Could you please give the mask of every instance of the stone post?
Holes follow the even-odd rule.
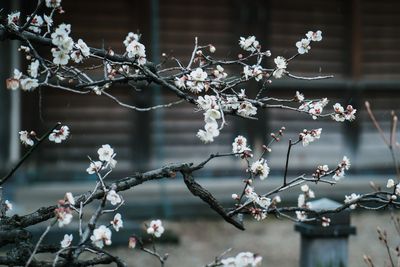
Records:
[[[350,225],[350,210],[344,210],[341,212],[327,215],[326,217],[331,219],[330,225],[327,227],[323,227],[320,221],[304,222],[296,223],[295,228],[301,235],[301,246],[300,267],[348,267],[348,236],[356,233],[356,228]],[[317,210],[334,209],[342,205],[341,204],[326,198],[310,202],[312,209]]]

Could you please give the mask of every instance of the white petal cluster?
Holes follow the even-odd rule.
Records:
[[[130,58],[134,58],[136,59],[138,64],[140,65],[144,65],[146,62],[146,50],[144,45],[138,41],[134,39],[128,44],[126,48],[127,56]]]
[[[246,38],[242,37],[240,37],[239,44],[242,49],[246,51],[253,52],[254,52],[259,49],[259,42],[257,41],[255,36],[250,36]]]
[[[389,188],[393,188],[395,185],[395,183],[393,179],[388,179],[386,187]]]
[[[110,229],[103,225],[99,226],[101,227],[96,228],[93,232],[92,236],[90,238],[93,244],[94,245],[100,248],[103,248],[105,244],[106,245],[111,245],[112,241],[111,242],[111,237],[112,233]]]
[[[20,86],[20,80],[22,76],[22,74],[18,69],[14,69],[14,73],[13,77],[7,79],[6,81],[6,85],[7,89],[14,90],[18,89]]]
[[[86,170],[88,173],[89,174],[93,174],[98,172],[102,169],[103,163],[100,161],[93,161],[95,162],[91,162],[89,166]]]
[[[61,4],[61,0],[46,0],[46,6],[50,8],[56,8],[60,7]]]
[[[200,68],[196,68],[195,70],[190,73],[187,81],[186,82],[186,88],[190,90],[191,92],[195,93],[199,93],[203,91],[206,87],[206,83],[205,83],[208,76],[207,72],[204,71]]]
[[[56,143],[61,143],[61,142],[66,140],[68,137],[70,133],[69,127],[67,126],[63,126],[58,130],[53,130],[53,131],[49,136],[49,140]]]
[[[28,74],[33,78],[37,78],[38,74],[39,66],[39,60],[34,60],[36,61],[32,61],[30,65],[29,63],[28,70]]]
[[[296,91],[295,98],[296,101],[301,103],[302,102],[306,99],[305,98],[303,94],[298,91]]]
[[[263,180],[267,178],[269,174],[270,170],[270,169],[265,159],[260,159],[252,164],[251,167],[251,172],[255,175],[259,175],[261,180]]]
[[[90,50],[86,43],[81,39],[79,39],[77,43],[74,44],[75,49],[78,49],[71,53],[71,58],[75,63],[79,63],[83,61],[84,58],[89,57],[90,53]]]
[[[247,101],[243,101],[240,105],[237,111],[238,114],[245,117],[249,117],[253,116],[257,114],[257,108],[251,103]]]
[[[70,209],[67,207],[59,206],[59,207],[55,209],[55,211],[56,217],[58,221],[58,225],[60,228],[64,226],[64,225],[68,225],[72,220],[73,216]]]
[[[8,26],[9,25],[13,25],[18,26],[20,18],[20,12],[15,12],[8,14],[7,19]]]
[[[215,77],[217,80],[221,80],[226,78],[229,75],[225,72],[224,68],[220,65],[218,65],[217,64],[216,69],[213,70],[212,73]]]
[[[243,74],[246,80],[248,80],[253,77],[254,77],[255,80],[258,81],[262,80],[264,73],[261,66],[257,65],[254,65],[250,67],[247,64],[243,69]]]
[[[220,260],[223,267],[254,267],[261,266],[262,262],[262,257],[253,253],[249,252],[240,252],[240,253],[235,256],[237,257],[231,257]]]
[[[301,39],[301,40],[296,43],[296,47],[298,48],[298,52],[299,54],[303,54],[308,53],[308,52],[311,48],[310,44],[313,40],[314,42],[316,41],[318,42],[322,40],[322,32],[319,30],[315,32],[310,31],[306,33],[306,38]]]
[[[129,32],[124,41],[123,40],[123,45],[124,43],[125,47],[128,47],[131,42],[135,41],[139,41],[140,37],[139,35],[132,32]]]
[[[332,115],[332,119],[336,121],[341,122],[346,121],[344,120],[353,121],[355,118],[355,114],[357,110],[352,107],[352,105],[348,105],[345,110],[339,103],[337,103],[333,106],[335,114]]]
[[[112,221],[110,222],[114,229],[118,232],[121,227],[122,229],[123,225],[123,221],[120,213],[117,213],[114,217]]]
[[[318,128],[320,129],[314,129],[309,131],[305,129],[304,129],[302,133],[299,134],[299,136],[302,141],[303,146],[308,146],[309,144],[309,143],[313,142],[317,139],[319,139],[322,131],[322,128]]]
[[[345,170],[349,170],[351,165],[350,161],[347,156],[344,156],[342,160],[338,165],[338,167],[333,176],[333,179],[337,181],[341,179],[345,176]]]
[[[165,230],[162,224],[162,221],[160,220],[152,220],[150,223],[149,227],[147,229],[147,233],[151,235],[153,235],[158,238],[163,234]]]
[[[27,146],[33,146],[34,144],[34,142],[32,138],[32,134],[27,131],[21,131],[19,132],[20,138],[21,143]]]
[[[56,30],[51,34],[52,42],[52,44],[56,46],[58,48],[52,48],[53,62],[54,64],[59,65],[67,65],[70,58],[69,54],[73,48],[74,43],[72,39],[69,35],[71,31],[71,25],[69,24],[60,24]]]
[[[355,201],[361,197],[359,194],[352,193],[352,194],[348,196],[346,194],[345,198],[344,203],[347,204],[352,202]],[[353,204],[349,206],[350,208],[351,209],[355,209],[357,205],[358,204]]]
[[[247,145],[247,139],[244,137],[240,135],[235,138],[233,143],[232,144],[232,153],[237,153],[250,152],[251,150]]]
[[[41,16],[37,15],[35,15],[32,20],[28,28],[30,30],[36,33],[40,33],[41,31],[41,27],[43,26],[44,22],[43,18]],[[30,19],[29,15],[26,19],[28,21]]]
[[[39,85],[39,81],[37,79],[33,79],[28,77],[29,78],[24,78],[20,80],[20,85],[22,90],[27,91],[31,91],[38,87]]]
[[[111,205],[115,206],[116,205],[122,202],[122,199],[120,195],[115,192],[117,191],[113,190],[110,190],[107,194],[106,198],[109,202],[110,200]]]
[[[9,211],[13,209],[13,205],[9,200],[5,200],[4,203],[6,207],[6,211]]]
[[[61,248],[66,248],[70,246],[72,242],[73,238],[73,236],[74,235],[70,234],[71,235],[65,234],[63,240],[60,242]]]
[[[274,72],[273,71],[273,76],[278,79],[283,77],[282,76],[285,74],[285,71],[287,67],[287,63],[286,59],[280,56],[279,56],[275,58],[274,61],[276,65],[276,68]]]
[[[99,161],[92,161],[89,166],[86,170],[88,174],[92,174],[97,173],[104,169],[105,168],[109,168],[114,169],[118,161],[114,159],[116,155],[113,148],[108,144],[106,144],[101,147],[100,147],[97,152],[99,156]]]
[[[205,123],[204,130],[200,129],[197,133],[197,137],[205,143],[213,142],[215,137],[219,136],[219,129],[217,120],[221,119],[222,115],[216,97],[212,95],[205,95],[204,97],[200,96],[198,97],[197,102],[198,107],[205,111],[203,114]]]

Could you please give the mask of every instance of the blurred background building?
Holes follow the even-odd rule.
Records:
[[[322,138],[306,148],[295,147],[291,157],[289,174],[293,176],[305,173],[311,174],[319,164],[327,164],[332,168],[346,155],[352,160],[352,167],[342,188],[352,190],[372,179],[380,179],[382,183],[395,174],[390,154],[369,119],[364,107],[364,101],[369,100],[385,132],[389,133],[391,110],[400,111],[400,2],[393,0],[328,0],[281,1],[275,0],[233,1],[225,0],[217,1],[151,0],[147,1],[127,0],[101,1],[97,0],[73,1],[64,0],[62,4],[66,14],[56,15],[56,23],[71,23],[74,41],[81,37],[89,46],[111,48],[117,52],[124,52],[123,41],[128,32],[140,32],[147,50],[148,58],[155,62],[160,62],[162,52],[188,62],[197,35],[200,44],[212,44],[217,48],[216,55],[221,58],[236,58],[239,51],[238,40],[240,36],[255,35],[264,49],[272,50],[272,58],[278,56],[290,57],[296,53],[295,43],[309,30],[322,30],[323,42],[313,44],[310,53],[298,57],[287,67],[292,73],[307,76],[334,74],[334,79],[307,82],[285,78],[269,85],[267,95],[275,97],[292,98],[297,90],[311,98],[328,97],[332,105],[337,102],[357,108],[357,120],[351,123],[339,123],[329,120],[313,120],[308,116],[278,109],[259,110],[259,121],[250,121],[228,117],[228,125],[214,143],[205,145],[194,135],[203,125],[203,116],[190,105],[183,104],[173,108],[144,113],[136,112],[122,107],[108,99],[93,95],[76,95],[47,88],[30,93],[9,92],[1,82],[0,99],[0,169],[4,174],[26,149],[19,144],[18,133],[20,129],[33,130],[40,133],[59,121],[71,128],[70,140],[60,145],[44,144],[16,175],[14,185],[19,189],[7,193],[16,198],[31,195],[47,204],[50,196],[55,202],[66,191],[85,191],[95,178],[84,172],[89,164],[87,156],[96,156],[97,147],[108,143],[116,149],[118,163],[114,178],[157,167],[166,163],[186,161],[199,162],[211,153],[230,151],[233,138],[240,134],[248,138],[256,153],[269,138],[269,133],[285,126],[287,130],[283,141],[272,146],[273,151],[267,158],[271,168],[271,178],[263,187],[278,184],[283,174],[288,138],[296,139],[303,129],[323,128]],[[145,209],[150,213],[161,210],[166,216],[194,211],[183,206],[190,197],[179,179],[146,186],[141,190],[135,189],[134,195],[141,199],[134,204],[145,207],[152,203],[154,209]],[[226,202],[235,189],[240,187],[244,171],[238,160],[225,158],[214,162],[199,175],[199,179]],[[138,93],[125,85],[116,90],[120,100],[140,106],[167,102],[175,97],[161,88],[144,88]],[[26,62],[18,56],[17,43],[0,43],[0,78],[4,81],[16,66],[22,68]],[[35,2],[2,0],[3,15],[20,8],[25,14],[34,8]],[[326,188],[325,193],[343,197],[343,193]],[[247,94],[256,94],[256,85],[248,85]],[[44,195],[42,186],[45,182],[48,186]]]

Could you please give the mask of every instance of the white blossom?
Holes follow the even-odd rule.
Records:
[[[65,234],[63,240],[60,242],[61,248],[66,248],[70,246],[72,242],[73,238],[73,236],[74,235],[70,234],[71,235]]]
[[[150,223],[149,227],[147,229],[147,233],[151,235],[153,235],[158,238],[163,234],[165,230],[163,226],[162,225],[162,221],[160,220],[152,220]]]
[[[129,236],[128,247],[132,249],[136,247],[137,242],[137,238],[135,236],[131,236],[130,238]]]
[[[303,94],[298,91],[296,91],[295,98],[295,100],[299,102],[303,102],[304,100],[305,99]]]
[[[322,128],[318,128],[320,129],[314,129],[310,131],[308,131],[305,129],[301,134],[300,132],[300,137],[302,141],[303,146],[305,146],[309,145],[309,143],[313,142],[317,139],[319,139],[322,131]]]
[[[298,207],[304,207],[305,205],[305,194],[299,194],[298,199]]]
[[[61,142],[66,140],[68,137],[70,133],[69,128],[68,126],[61,126],[59,130],[55,129],[53,131],[49,136],[49,140],[56,143],[61,143]]]
[[[92,236],[90,238],[93,244],[94,245],[100,248],[103,248],[105,244],[106,245],[111,245],[112,241],[111,242],[111,237],[112,233],[110,229],[103,225],[99,226],[101,227],[96,228],[93,232]]]
[[[117,194],[115,190],[110,190],[107,194],[106,200],[110,201],[111,205],[115,206],[116,205],[122,202],[122,200],[121,196]]]
[[[70,38],[69,35],[71,31],[71,25],[69,24],[60,24],[57,28],[51,35],[52,40],[52,44],[58,47],[62,46],[64,42],[69,41],[68,39]]]
[[[237,97],[235,96],[230,96],[232,97],[227,97],[225,101],[223,103],[223,107],[227,110],[236,110],[240,107],[240,103]]]
[[[253,77],[254,77],[256,81],[258,81],[262,80],[263,76],[263,72],[261,67],[257,65],[258,66],[253,66]]]
[[[99,158],[99,160],[102,161],[108,162],[112,160],[114,153],[114,149],[108,144],[104,144],[106,145],[102,145],[102,147],[98,149],[97,154],[98,152]]]
[[[206,95],[203,97],[204,96],[199,96],[196,102],[197,102],[198,107],[199,107],[204,110],[212,109],[214,108],[218,108],[217,101],[216,97],[213,95]]]
[[[21,143],[27,146],[32,146],[34,145],[34,141],[32,140],[31,135],[28,131],[21,131],[19,132],[20,138]]]
[[[69,208],[59,207],[55,210],[55,211],[58,222],[58,224],[60,228],[64,226],[64,225],[68,225],[72,220],[73,216],[70,209]]]
[[[395,186],[395,183],[393,179],[388,179],[386,187],[389,188],[391,188]]]
[[[120,213],[117,213],[114,217],[112,221],[110,222],[114,229],[118,232],[121,227],[122,229],[123,225],[123,221]]]
[[[138,64],[140,65],[144,65],[146,62],[146,55],[145,46],[136,40],[132,40],[128,45],[126,48],[127,56],[130,58],[135,58],[138,60]]]
[[[186,84],[190,91],[191,91],[194,93],[199,93],[205,89],[205,85],[204,82],[205,82],[208,75],[207,74],[207,73],[200,68],[197,68],[197,69],[191,72],[189,76],[189,80],[186,83]]]
[[[129,32],[124,41],[123,40],[123,44],[125,45],[126,48],[132,41],[139,41],[139,35],[132,32]]]
[[[38,74],[39,64],[39,60],[36,60],[32,62],[31,63],[28,67],[28,71],[29,75],[33,78],[37,78]]]
[[[73,196],[71,192],[67,192],[65,195],[65,197],[64,197],[67,202],[71,205],[75,205],[75,201]]]
[[[311,41],[316,41],[318,42],[322,40],[322,32],[319,30],[315,32],[311,31],[309,31],[306,35],[307,38]]]
[[[30,30],[36,33],[40,33],[41,32],[41,28],[44,22],[41,16],[37,15],[35,15],[31,22],[29,27],[27,28]],[[25,19],[28,21],[29,21],[30,17],[29,16]]]
[[[310,44],[310,40],[305,38],[301,39],[303,40],[297,42],[296,45],[296,46],[298,49],[298,53],[300,54],[309,53],[307,52],[311,49]]]
[[[81,52],[78,50],[74,51],[73,51],[70,56],[72,60],[76,63],[79,63],[83,61],[83,57]]]
[[[175,77],[174,82],[175,86],[181,89],[184,88],[184,89],[186,88],[186,84],[185,83],[187,79],[187,77],[185,76],[183,76],[179,78],[177,77]]]
[[[259,175],[261,180],[263,180],[268,177],[270,170],[270,169],[265,159],[260,159],[252,164],[251,166],[251,170],[255,175]]]
[[[243,73],[245,77],[246,80],[250,79],[249,78],[253,77],[253,70],[246,65],[243,69]]]
[[[244,137],[240,135],[235,138],[233,143],[232,144],[232,153],[242,153],[246,151],[251,151],[251,150],[247,145],[247,139]]]
[[[31,91],[38,87],[39,85],[39,81],[36,79],[29,78],[25,78],[20,80],[21,89],[27,91]]]
[[[50,8],[56,8],[60,7],[61,4],[61,0],[46,0],[46,6]]]
[[[216,120],[221,118],[221,114],[219,110],[215,109],[208,109],[204,114],[205,122],[208,123],[212,123],[216,121]]]
[[[352,194],[348,196],[346,194],[345,198],[344,203],[347,204],[352,202],[360,198],[361,196],[358,194],[352,193]],[[355,209],[357,205],[356,204],[352,204],[351,206],[350,204],[350,209]]]
[[[296,212],[296,216],[299,221],[303,221],[307,219],[307,216],[305,212],[303,211],[296,211],[295,214]]]
[[[79,49],[84,57],[88,57],[90,54],[90,50],[86,43],[81,39],[79,39],[77,43],[75,43],[76,48]]]
[[[57,65],[67,65],[70,58],[69,54],[66,51],[54,48],[51,50],[53,57],[53,63]]]
[[[14,12],[10,13],[7,17],[7,21],[8,25],[14,25],[18,26],[20,18],[20,12]]]
[[[100,171],[102,167],[102,165],[103,165],[101,161],[93,161],[95,162],[91,162],[89,166],[86,170],[88,173],[89,174],[93,174]]]
[[[301,186],[301,191],[305,192],[309,191],[309,186],[306,184],[305,184]]]
[[[267,209],[271,204],[271,199],[266,197],[260,197],[256,199],[256,203],[263,208]]]
[[[14,90],[18,89],[20,86],[20,80],[22,76],[22,74],[18,69],[14,69],[14,74],[12,78],[8,78],[6,81],[6,85],[7,89]]]
[[[242,37],[240,37],[239,44],[242,49],[246,51],[254,52],[258,49],[259,45],[259,42],[257,41],[255,36],[250,36],[246,38]]]
[[[243,101],[240,105],[240,106],[237,112],[239,115],[247,117],[252,116],[257,114],[257,108],[251,104],[251,103],[247,101]]]

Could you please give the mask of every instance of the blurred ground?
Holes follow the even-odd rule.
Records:
[[[263,266],[299,266],[300,236],[293,230],[294,226],[292,222],[285,220],[268,219],[263,223],[247,221],[247,231],[242,232],[221,221],[192,221],[170,222],[165,223],[166,228],[172,230],[180,235],[180,244],[176,245],[166,244],[160,244],[156,246],[160,253],[170,253],[166,266],[180,266],[184,267],[203,266],[213,260],[213,258],[228,248],[232,247],[232,255],[242,251],[250,251],[259,253],[264,257]],[[372,256],[377,267],[385,265],[386,256],[384,247],[378,242],[376,229],[377,225],[388,231],[388,235],[393,244],[399,244],[400,238],[391,222],[389,213],[375,212],[365,212],[353,214],[351,223],[357,227],[357,235],[350,237],[349,266],[354,267],[365,267],[362,257],[364,253]],[[117,255],[127,260],[129,266],[160,266],[156,259],[137,250],[133,251],[123,247],[113,250]]]

